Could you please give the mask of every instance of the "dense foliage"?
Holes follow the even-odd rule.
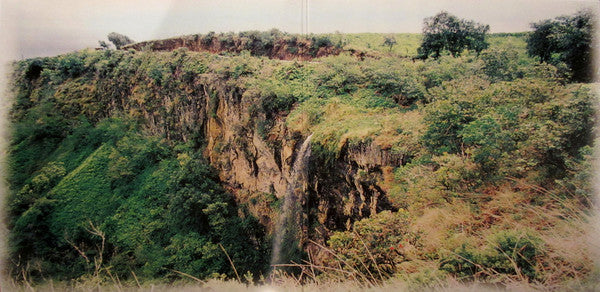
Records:
[[[349,218],[346,224],[318,235],[330,251],[330,269],[361,280],[382,281],[392,276],[420,283],[449,277],[503,282],[528,281],[550,286],[591,279],[594,272],[585,243],[568,239],[584,237],[591,203],[590,179],[596,97],[589,84],[567,83],[560,69],[527,56],[524,34],[489,36],[490,47],[443,55],[440,50],[435,59],[413,60],[394,50],[411,48],[414,57],[420,39],[397,34],[397,45],[383,47],[385,36],[361,35],[339,35],[339,42],[361,47],[353,39],[374,39],[372,48],[386,53],[375,58],[357,58],[352,55],[327,56],[310,62],[278,61],[243,53],[224,56],[178,50],[170,52],[130,51],[82,51],[55,57],[24,60],[14,64],[15,98],[11,113],[12,135],[8,154],[10,195],[8,199],[12,275],[17,278],[87,279],[115,275],[122,279],[176,278],[182,273],[201,278],[235,276],[225,250],[240,274],[263,275],[267,270],[269,235],[255,217],[259,206],[275,217],[281,202],[272,193],[235,198],[223,188],[213,168],[224,167],[220,161],[207,162],[205,154],[233,149],[240,155],[258,155],[254,144],[265,143],[272,149],[282,152],[282,130],[294,138],[312,135],[311,175],[327,173],[348,160],[348,148],[361,144],[402,158],[397,162],[361,169],[341,179],[365,188],[377,186],[389,204],[366,217]],[[241,108],[232,142],[207,146],[207,119],[229,122],[222,114],[233,107]],[[318,217],[346,206],[329,206],[329,210],[307,204],[304,215]],[[315,219],[306,228],[311,235],[325,224]],[[337,42],[334,35],[323,39],[315,43]],[[341,205],[352,198],[339,194]],[[255,38],[269,38],[269,32]]]
[[[594,76],[594,64],[592,61],[593,41],[596,17],[592,11],[583,10],[571,16],[563,16],[534,23],[531,25],[534,30],[529,36],[527,40],[527,50],[530,55],[539,57],[540,62],[545,62],[553,64],[556,66],[566,65],[571,72],[573,80],[581,82],[589,82],[593,80]]]
[[[453,56],[459,56],[465,49],[474,51],[478,53],[487,48],[488,44],[485,39],[486,34],[489,30],[489,25],[485,25],[461,19],[444,11],[432,17],[429,17],[424,20],[423,35],[423,40],[418,50],[419,58],[427,59],[428,57],[439,58],[443,52],[448,52]]]
[[[180,277],[180,272],[202,278],[221,274],[234,276],[224,249],[241,272],[251,271],[258,274],[266,269],[268,254],[264,229],[248,212],[238,208],[233,196],[222,188],[214,172],[204,159],[199,137],[186,143],[179,141],[169,141],[143,130],[133,115],[115,114],[107,117],[101,104],[113,94],[122,95],[123,79],[100,79],[99,76],[120,75],[125,78],[162,79],[164,67],[152,66],[138,76],[121,74],[132,64],[127,52],[108,52],[72,54],[61,57],[30,60],[20,64],[24,70],[17,84],[17,100],[12,111],[14,134],[11,142],[9,164],[12,195],[9,199],[10,249],[13,255],[12,270],[15,275],[25,273],[34,279],[48,276],[63,279],[111,274],[123,278],[131,277],[132,273],[143,279],[162,277]],[[100,95],[94,93],[105,86],[113,90]],[[201,65],[191,70],[203,70]]]

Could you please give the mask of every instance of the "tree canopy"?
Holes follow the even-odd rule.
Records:
[[[546,62],[557,66],[563,63],[569,68],[572,80],[577,81],[588,82],[593,79],[592,49],[593,27],[594,14],[590,11],[585,10],[577,12],[574,16],[563,16],[552,19],[545,20],[530,24],[534,30],[529,36],[527,40],[527,50],[529,55],[539,57],[540,62]]]
[[[429,57],[438,58],[444,51],[448,51],[452,56],[459,56],[464,49],[473,50],[478,53],[488,47],[488,43],[485,40],[485,36],[489,29],[489,25],[485,25],[469,20],[462,19],[443,11],[434,16],[426,18],[424,20],[423,32],[424,36],[422,43],[418,50],[418,57],[424,59]]]
[[[127,45],[128,44],[134,43],[134,41],[128,37],[124,35],[115,32],[111,32],[107,37],[109,41],[113,43],[117,49],[119,49],[123,46]]]

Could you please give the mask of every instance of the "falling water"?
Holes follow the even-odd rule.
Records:
[[[290,181],[285,195],[280,217],[276,227],[272,252],[271,265],[284,264],[288,263],[291,259],[291,257],[297,248],[299,231],[301,219],[299,197],[304,193],[303,184],[306,180],[307,176],[307,170],[309,158],[311,154],[310,142],[312,135],[309,135],[303,143],[298,153],[294,163],[290,177]]]

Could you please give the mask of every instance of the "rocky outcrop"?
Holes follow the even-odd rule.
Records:
[[[225,98],[220,99],[215,115],[208,118],[205,128],[207,141],[206,154],[212,164],[219,172],[221,179],[240,200],[244,199],[244,193],[269,193],[282,200],[293,178],[289,176],[292,171],[292,164],[304,137],[298,133],[292,133],[285,126],[283,115],[278,117],[266,141],[249,125],[244,123],[250,118],[245,111],[250,101],[238,96],[225,94]],[[334,230],[349,229],[353,222],[383,210],[393,209],[387,200],[385,191],[377,184],[382,180],[381,166],[397,166],[403,164],[405,159],[401,154],[394,154],[388,149],[383,149],[370,141],[356,145],[346,145],[333,164],[323,166],[324,161],[319,161],[319,157],[311,157],[310,162],[312,166],[306,186],[307,192],[300,200],[305,211],[304,222],[306,236],[313,238],[317,235],[324,239]],[[272,146],[275,140],[281,146]],[[308,226],[317,227],[313,231]],[[259,218],[265,217],[257,214]]]
[[[255,56],[265,56],[272,59],[289,60],[297,60],[304,61],[331,55],[338,55],[343,52],[347,52],[352,55],[364,59],[367,53],[351,49],[347,50],[343,49],[339,46],[333,46],[329,40],[320,42],[319,39],[313,39],[288,35],[282,36],[272,36],[267,39],[263,39],[255,33],[246,35],[242,33],[239,35],[225,35],[221,34],[217,36],[213,34],[201,35],[197,34],[160,40],[145,41],[132,44],[122,47],[125,49],[159,51],[172,51],[181,48],[185,48],[191,51],[200,52],[220,53],[224,52],[235,53],[240,53],[243,51],[248,51]]]

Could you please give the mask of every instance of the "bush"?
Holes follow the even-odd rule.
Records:
[[[424,85],[424,80],[420,77],[415,68],[412,64],[400,63],[393,59],[384,59],[380,61],[374,62],[365,68],[365,72],[366,78],[369,82],[368,87],[384,97],[394,99],[399,105],[407,106],[419,101],[423,101],[426,93]]]
[[[459,247],[451,252],[451,256],[441,261],[440,266],[440,270],[445,271],[456,277],[460,279],[468,279],[473,277],[481,273],[481,267],[479,263],[481,262],[481,256],[477,250],[467,246],[468,245],[464,244]]]
[[[495,170],[504,153],[509,153],[514,150],[515,145],[511,138],[501,127],[498,121],[493,117],[489,115],[485,115],[465,125],[463,129],[459,131],[458,135],[462,137],[462,141],[466,147],[473,147],[471,151],[473,161],[478,164],[484,173],[490,173]]]
[[[109,41],[113,43],[115,45],[116,49],[119,49],[126,45],[133,43],[134,43],[134,41],[128,37],[124,35],[114,32],[110,32],[107,37]]]
[[[443,100],[438,102],[434,103],[427,107],[426,115],[424,119],[428,127],[422,138],[425,145],[433,154],[441,154],[445,152],[450,153],[459,153],[462,142],[459,134],[465,125],[469,123],[473,120],[468,103],[461,104],[448,100]]]
[[[418,246],[419,241],[418,235],[409,231],[410,218],[408,213],[404,211],[393,212],[387,211],[383,211],[368,218],[355,222],[352,231],[338,232],[334,233],[327,242],[332,249],[341,259],[340,264],[346,268],[353,270],[359,270],[364,276],[374,275],[372,280],[379,279],[378,274],[388,277],[394,273],[396,265],[406,260],[406,253],[412,247]]]
[[[464,244],[451,252],[449,257],[441,261],[440,265],[440,269],[448,272],[453,275],[463,279],[467,279],[475,277],[481,279],[501,275],[510,275],[515,276],[518,280],[526,279],[531,281],[540,279],[541,275],[539,269],[539,259],[543,254],[543,248],[541,240],[527,232],[516,230],[505,230],[491,234],[487,239],[488,243],[484,249],[477,250]]]
[[[330,38],[326,36],[316,36],[312,37],[312,47],[315,52],[324,47],[329,47],[333,46],[332,42]]]
[[[63,78],[74,78],[80,76],[85,70],[85,66],[83,60],[78,56],[74,54],[68,54],[60,59],[58,66],[58,71],[62,74]]]
[[[539,274],[537,270],[538,262],[538,258],[543,255],[542,250],[543,250],[541,240],[534,236],[524,232],[516,230],[499,231],[493,234],[488,238],[489,244],[488,250],[484,255],[484,260],[483,264],[499,273],[512,275],[525,276],[531,280],[538,279]]]
[[[438,166],[434,173],[436,180],[441,186],[447,190],[460,195],[474,189],[478,184],[480,179],[480,175],[477,170],[476,165],[467,157],[451,154],[445,154],[438,156],[432,158],[433,162]]]
[[[33,80],[39,78],[43,69],[44,64],[42,60],[38,58],[36,58],[31,61],[28,65],[26,70],[25,71],[25,77],[30,80]]]
[[[315,73],[315,77],[318,88],[318,94],[323,97],[330,97],[333,95],[339,95],[356,91],[360,85],[364,83],[366,77],[364,72],[357,63],[353,57],[349,56],[337,56],[335,57],[328,57],[324,59],[325,66],[321,66]]]

